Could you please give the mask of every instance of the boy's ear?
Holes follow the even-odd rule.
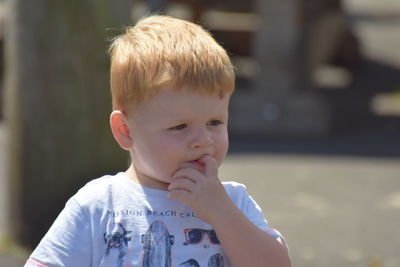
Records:
[[[113,135],[115,139],[122,149],[127,150],[131,149],[133,146],[133,142],[129,127],[128,128],[127,118],[122,111],[116,110],[115,110],[111,113],[110,118],[110,124]]]

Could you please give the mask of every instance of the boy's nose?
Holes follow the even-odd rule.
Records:
[[[214,144],[214,141],[211,133],[206,129],[201,129],[197,131],[191,143],[191,147],[192,149],[196,149],[201,148],[208,147]]]

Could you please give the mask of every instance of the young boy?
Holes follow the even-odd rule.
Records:
[[[111,129],[118,144],[130,154],[132,163],[127,171],[93,180],[85,186],[67,202],[66,206],[24,266],[143,266],[147,267],[184,266],[231,266],[254,267],[259,266],[282,267],[290,266],[287,250],[282,237],[277,231],[269,227],[259,207],[247,193],[243,185],[232,182],[221,183],[218,177],[218,168],[224,160],[228,149],[228,135],[227,131],[229,99],[234,87],[234,70],[226,53],[204,29],[189,22],[164,16],[151,16],[143,19],[112,42],[111,49],[111,83],[113,102],[113,111],[110,118]]]

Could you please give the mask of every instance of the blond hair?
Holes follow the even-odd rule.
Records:
[[[125,33],[114,39],[110,47],[111,60],[110,79],[113,102],[113,109],[125,110],[152,96],[161,89],[168,88],[175,90],[185,89],[201,93],[218,95],[231,94],[234,89],[234,69],[226,52],[213,38],[208,32],[198,25],[182,20],[166,16],[154,15],[142,19],[135,26],[127,28]]]

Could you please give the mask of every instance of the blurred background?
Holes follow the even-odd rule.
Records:
[[[37,244],[71,195],[92,178],[126,169],[128,158],[113,141],[108,125],[108,115],[111,109],[108,76],[109,61],[107,51],[111,39],[121,33],[124,25],[130,25],[146,14],[153,12],[166,14],[200,23],[228,50],[237,71],[236,91],[230,105],[230,123],[231,147],[226,161],[220,171],[221,180],[237,180],[246,184],[249,192],[261,205],[271,225],[281,231],[289,244],[293,266],[335,267],[339,266],[400,267],[400,233],[398,229],[400,214],[400,0],[394,0],[178,0],[57,0],[1,0],[0,8],[0,266],[21,266],[30,252]]]

